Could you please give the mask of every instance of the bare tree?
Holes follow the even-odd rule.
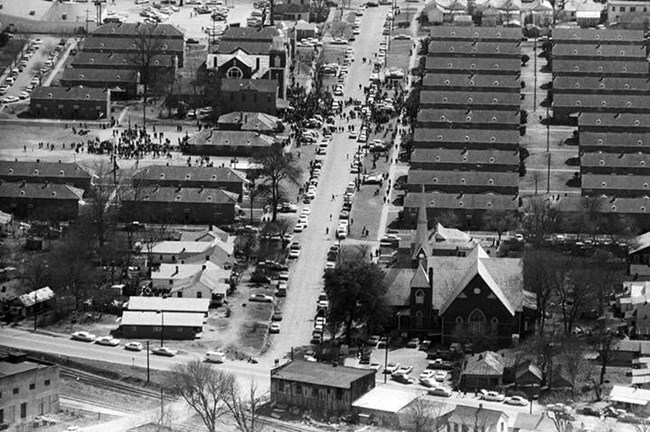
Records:
[[[136,65],[140,74],[140,80],[143,87],[143,129],[146,129],[146,109],[152,88],[160,89],[174,79],[174,73],[169,70],[174,70],[174,65],[168,65],[164,64],[169,60],[162,53],[165,51],[164,46],[166,42],[164,38],[160,38],[157,25],[145,24],[140,24],[137,29],[137,33],[134,37],[132,42],[135,46],[135,49],[131,56],[131,62]]]
[[[231,386],[230,391],[224,401],[228,409],[230,414],[234,420],[235,426],[240,432],[263,432],[264,426],[259,420],[259,409],[267,396],[264,394],[260,395],[256,383],[251,381],[247,394],[242,397],[239,393],[237,386]]]
[[[552,421],[557,431],[558,432],[568,432],[572,430],[571,422],[573,421],[573,416],[568,412],[564,406],[560,405],[555,405],[548,408],[546,412],[547,417]]]
[[[589,341],[592,346],[599,354],[598,361],[600,365],[600,370],[599,379],[597,383],[597,395],[600,400],[600,389],[605,382],[605,378],[608,366],[610,365],[615,348],[620,340],[620,337],[614,328],[612,328],[612,323],[609,319],[603,318],[599,318],[596,322],[596,327],[592,331]]]
[[[223,416],[230,412],[230,407],[226,402],[231,396],[233,389],[236,385],[234,375],[214,369],[197,359],[184,364],[175,365],[170,376],[170,383],[174,393],[184,399],[188,404],[199,416],[209,432],[216,432]]]
[[[92,214],[92,223],[95,229],[95,234],[99,250],[103,247],[106,241],[107,233],[114,228],[113,224],[115,220],[111,203],[115,196],[115,186],[110,179],[110,175],[114,173],[115,167],[112,169],[106,161],[100,161],[95,164],[92,171],[93,181],[90,194],[91,195],[90,210]]]
[[[534,194],[537,195],[538,193],[538,187],[543,178],[544,177],[542,172],[538,170],[535,170],[530,172],[531,178],[533,182],[535,191]]]
[[[561,348],[560,359],[567,376],[571,382],[572,389],[572,393],[575,392],[575,389],[578,378],[584,370],[585,362],[584,358],[585,344],[582,340],[572,336],[570,336],[563,339],[561,343]]]
[[[487,210],[483,216],[483,223],[486,229],[497,231],[499,242],[501,237],[504,232],[517,227],[518,222],[512,213],[504,210]]]
[[[263,183],[270,189],[269,203],[272,207],[272,220],[276,222],[277,216],[277,208],[283,197],[283,183],[288,182],[298,184],[300,180],[301,170],[293,159],[290,153],[285,152],[283,145],[275,142],[269,149],[258,155],[254,158],[254,162],[261,165],[259,172]]]
[[[443,404],[426,399],[419,395],[407,408],[407,414],[412,425],[412,430],[415,432],[436,432],[443,431],[445,428],[443,413]]]
[[[558,225],[559,219],[557,210],[549,200],[541,196],[535,196],[527,199],[523,205],[524,215],[522,221],[522,227],[527,234],[527,238],[531,240],[536,246],[543,242],[545,236],[554,232]]]

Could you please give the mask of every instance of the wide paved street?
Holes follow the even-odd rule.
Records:
[[[273,337],[272,346],[263,357],[267,359],[280,359],[290,352],[291,348],[308,344],[311,338],[318,294],[322,291],[323,283],[322,277],[328,248],[335,240],[334,232],[338,222],[338,215],[343,203],[342,197],[348,184],[355,176],[349,173],[352,157],[358,146],[357,141],[349,139],[347,133],[335,133],[328,149],[327,156],[322,170],[315,200],[308,206],[312,209],[307,230],[294,237],[302,246],[301,255],[291,270],[288,296],[285,302],[281,333]],[[361,62],[362,57],[371,58],[378,50],[381,39],[382,25],[390,8],[367,8],[362,20],[360,37],[351,45],[355,52],[355,60],[352,64],[344,89],[345,98],[365,99],[358,85],[367,86],[369,77],[372,72],[371,66]],[[355,119],[355,128],[359,130],[359,121]],[[336,200],[332,201],[332,195],[337,195]],[[329,226],[329,235],[324,234]],[[306,147],[311,152],[313,147]],[[328,218],[331,213],[332,221]]]

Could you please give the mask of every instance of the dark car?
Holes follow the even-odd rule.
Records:
[[[593,408],[595,407],[586,406],[580,410],[580,414],[588,416],[601,417],[602,413],[599,409]]]

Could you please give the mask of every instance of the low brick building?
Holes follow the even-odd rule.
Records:
[[[49,118],[79,120],[98,120],[104,118],[110,117],[111,98],[111,94],[110,90],[100,88],[80,87],[35,87],[31,95],[30,104],[30,114],[36,118]]]
[[[228,113],[234,111],[261,112],[273,115],[277,113],[278,83],[276,80],[266,79],[222,79],[221,84],[221,89],[222,113]]]
[[[79,201],[83,195],[83,191],[68,185],[48,183],[6,182],[0,182],[0,210],[4,211],[19,217],[28,217],[40,220],[67,220],[74,219],[78,216],[79,208]]]
[[[80,68],[65,68],[60,83],[60,85],[70,87],[81,86],[111,90],[111,96],[115,99],[128,99],[136,97],[140,77],[138,72],[134,70],[113,70],[111,69],[103,70]]]
[[[375,387],[375,371],[371,369],[363,369],[320,363],[301,361],[292,361],[271,370],[271,402],[289,405],[318,412],[325,415],[334,415],[347,413],[351,411],[353,402]]]
[[[258,152],[270,149],[274,142],[274,138],[260,133],[249,131],[225,131],[213,129],[205,129],[190,137],[186,145],[183,146],[183,152],[190,155],[213,156],[248,157],[252,156]]]
[[[91,175],[75,163],[49,162],[43,162],[39,160],[35,162],[27,161],[16,161],[0,160],[0,180],[10,182],[47,183],[67,184],[85,191],[90,191]]]
[[[124,220],[137,220],[141,222],[191,224],[229,224],[235,221],[238,210],[236,206],[238,197],[233,193],[220,189],[169,187],[157,187],[150,187],[134,188],[123,200],[121,215]]]
[[[58,365],[46,365],[28,361],[23,353],[11,353],[0,357],[0,387],[2,395],[0,399],[0,425],[6,425],[11,430],[26,430],[33,425],[36,416],[59,412],[60,371]]]

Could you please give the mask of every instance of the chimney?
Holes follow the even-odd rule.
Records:
[[[428,273],[429,285],[432,290],[433,287],[433,268],[431,267],[428,268]]]
[[[206,270],[206,264],[203,264],[202,266],[202,270]]]

